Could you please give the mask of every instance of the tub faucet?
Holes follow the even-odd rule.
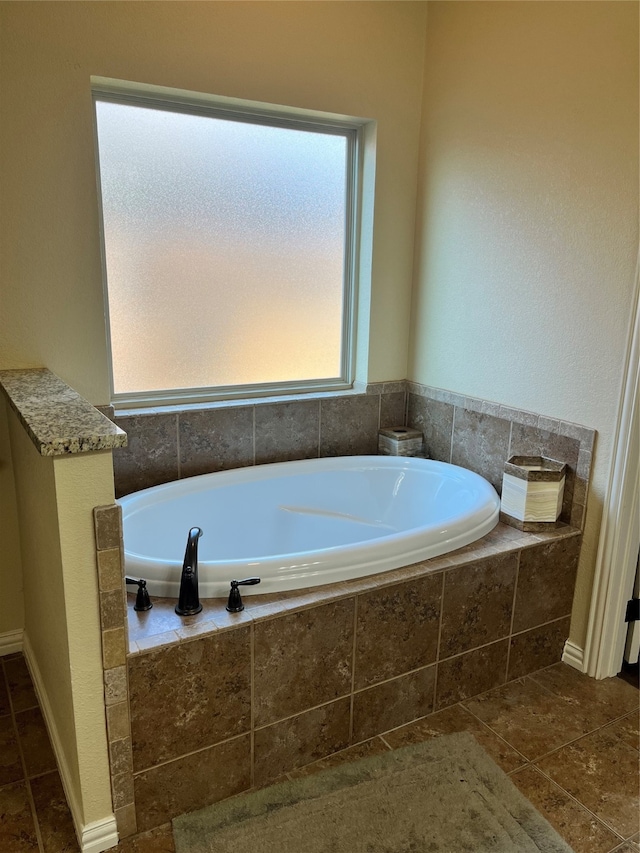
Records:
[[[199,600],[198,585],[198,563],[197,558],[198,540],[202,535],[202,530],[198,527],[192,527],[189,532],[186,546],[181,578],[178,603],[175,608],[175,612],[182,616],[197,614],[203,609]]]

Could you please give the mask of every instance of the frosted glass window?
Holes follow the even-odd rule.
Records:
[[[351,219],[349,177],[352,169],[354,131],[244,118],[95,97],[113,390],[115,399],[192,389],[293,385],[345,379],[345,340],[351,295],[349,268]]]

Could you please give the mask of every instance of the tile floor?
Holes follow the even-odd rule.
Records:
[[[297,776],[442,734],[469,729],[496,762],[577,853],[632,853],[640,850],[639,753],[638,725],[640,690],[620,678],[595,681],[560,663],[370,740],[290,774]],[[14,654],[0,660],[0,853],[76,853],[78,848],[55,761],[23,656]],[[169,824],[120,843],[115,853],[175,853]]]

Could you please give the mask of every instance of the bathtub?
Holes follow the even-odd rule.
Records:
[[[200,597],[227,597],[231,580],[254,576],[261,577],[260,585],[244,587],[242,597],[316,586],[391,570],[455,550],[487,534],[498,523],[499,499],[493,487],[478,474],[453,465],[426,459],[379,456],[350,456],[269,464],[192,477],[143,490],[118,499],[122,508],[126,574],[145,579],[151,595],[177,598],[187,535],[193,526],[203,529],[198,556]]]

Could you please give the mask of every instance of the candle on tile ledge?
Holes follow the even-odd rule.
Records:
[[[558,461],[539,456],[512,456],[505,464],[503,478],[500,516],[502,521],[524,531],[536,531],[556,525],[562,509],[566,470],[566,464]]]

